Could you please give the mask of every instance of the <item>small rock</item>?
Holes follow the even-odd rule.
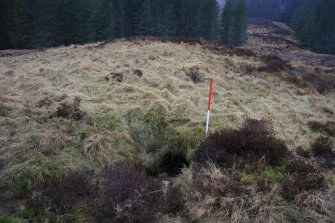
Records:
[[[143,76],[143,72],[141,70],[137,69],[134,71],[134,74],[138,76],[138,77],[142,77]]]

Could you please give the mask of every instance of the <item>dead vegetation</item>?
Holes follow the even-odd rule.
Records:
[[[9,115],[8,114],[11,112],[11,108],[9,107],[4,103],[0,102],[0,115],[1,117],[5,117]]]
[[[332,150],[332,141],[330,138],[321,136],[316,139],[315,140],[311,145],[311,150],[314,157],[320,158],[324,160],[324,161],[323,165],[326,167],[331,168],[335,166],[335,155],[333,151]]]
[[[198,83],[203,82],[204,80],[204,74],[202,74],[199,70],[201,69],[197,66],[194,66],[185,71],[187,77],[189,77],[195,84]]]
[[[294,196],[304,191],[319,190],[323,188],[324,186],[324,179],[321,175],[317,174],[308,174],[306,175],[298,175],[286,178],[281,182],[281,184],[283,192],[283,196],[288,199],[293,199]]]
[[[67,211],[73,210],[78,203],[83,202],[87,202],[93,197],[94,187],[90,181],[92,174],[88,171],[78,171],[76,172],[72,171],[60,176],[55,178],[39,186],[28,201],[27,200],[27,205],[32,209],[35,214],[39,215],[43,209],[47,208],[51,208],[52,211],[58,213],[64,213]]]
[[[118,163],[113,166],[105,167],[100,175],[101,182],[92,180],[94,172],[85,170],[68,172],[39,186],[27,202],[27,205],[34,215],[36,220],[40,221],[44,219],[43,210],[48,209],[53,213],[47,216],[49,220],[56,221],[56,219],[64,221],[70,216],[72,212],[87,211],[86,216],[92,216],[91,220],[101,222],[111,220],[114,222],[153,222],[163,213],[175,214],[182,210],[183,206],[183,201],[178,187],[170,185],[165,185],[158,179],[149,176],[138,166],[128,161],[123,163]]]
[[[320,93],[326,93],[334,89],[335,85],[334,83],[335,77],[334,75],[330,75],[320,72],[317,71],[313,69],[303,68],[297,68],[297,70],[293,72],[293,76],[291,79],[299,86],[307,86],[311,87],[315,89]]]
[[[54,115],[56,117],[60,117],[73,119],[77,121],[83,119],[85,115],[85,113],[80,106],[81,98],[79,97],[75,97],[73,103],[71,104],[67,102],[62,102],[57,109]]]
[[[170,187],[168,188],[164,188],[163,184],[157,179],[147,176],[145,172],[140,170],[140,168],[128,163],[123,163],[111,168],[107,168],[104,172],[104,180],[101,188],[94,202],[94,206],[93,210],[98,221],[103,221],[109,219],[113,219],[114,222],[151,222],[158,218],[158,213],[162,214],[167,213],[174,213],[182,208],[181,198],[178,198],[178,191]]]
[[[265,67],[262,67],[257,70],[260,72],[279,72],[289,68],[289,65],[287,64],[282,60],[278,57],[274,55],[270,55],[268,56],[264,56],[260,58],[265,64]]]
[[[335,136],[335,121],[329,121],[323,122],[315,120],[311,120],[307,123],[309,127],[309,128],[313,130],[314,131],[328,134],[330,136]]]
[[[311,156],[310,152],[306,150],[305,150],[301,147],[299,147],[295,149],[295,151],[296,155],[297,155],[304,158],[310,158]]]
[[[282,141],[275,138],[272,130],[268,123],[264,120],[259,121],[250,119],[246,121],[241,129],[234,129],[222,130],[213,134],[201,143],[199,148],[195,153],[195,161],[203,163],[210,161],[220,165],[225,165],[225,164],[238,166],[240,165],[251,164],[258,160],[264,159],[267,164],[278,165],[284,160],[288,152],[286,145]]]

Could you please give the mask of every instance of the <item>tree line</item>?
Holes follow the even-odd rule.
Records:
[[[70,0],[0,0],[0,49],[13,48],[34,48],[86,43],[118,38],[137,36],[154,36],[173,37],[202,38],[208,40],[216,40],[229,44],[241,45],[245,40],[246,22],[246,16],[244,0],[229,0],[231,7],[225,9],[225,13],[221,13],[216,0]]]
[[[294,29],[296,36],[300,42],[300,45],[305,48],[309,48],[317,52],[335,54],[335,0],[247,0],[248,15],[251,17],[263,18],[273,20],[281,21],[286,23]]]

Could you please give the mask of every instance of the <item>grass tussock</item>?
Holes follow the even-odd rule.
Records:
[[[191,170],[185,170],[180,177],[184,183],[182,188],[184,192],[184,195],[189,202],[185,205],[185,211],[192,221],[203,222],[213,221],[220,222],[278,222],[305,221],[308,219],[324,219],[330,220],[332,216],[328,216],[325,211],[329,211],[329,202],[320,194],[316,196],[320,201],[324,202],[325,206],[316,207],[311,210],[309,206],[305,206],[300,204],[302,196],[307,193],[312,194],[320,191],[324,182],[321,178],[310,176],[309,174],[304,178],[295,174],[292,180],[288,181],[277,180],[273,182],[263,178],[254,182],[243,177],[237,172],[224,168],[220,168],[212,163],[206,165],[198,166]],[[292,192],[291,196],[288,200],[288,193]],[[305,216],[306,211],[309,211],[309,216]],[[291,177],[289,173],[286,177]],[[324,214],[320,215],[321,210]]]
[[[113,166],[108,166],[95,177],[93,172],[83,170],[67,172],[40,185],[34,192],[27,202],[27,211],[32,213],[30,217],[32,221],[40,221],[44,219],[51,221],[71,219],[77,222],[81,217],[85,217],[91,221],[100,222],[110,221],[115,222],[153,222],[158,219],[159,215],[167,214],[174,215],[183,209],[183,200],[179,188],[170,184],[164,185],[159,179],[148,176],[141,168],[133,163],[127,162],[118,163]]]
[[[304,158],[311,158],[311,154],[310,151],[306,150],[301,147],[299,147],[294,150],[294,151],[296,155]]]
[[[80,97],[76,97],[73,102],[74,103],[70,104],[67,102],[62,102],[57,109],[54,115],[55,115],[55,117],[71,118],[78,121],[79,120],[83,119],[85,115],[85,112],[81,109],[80,105],[81,99]],[[47,103],[46,105],[48,105],[48,101]],[[40,100],[39,104],[41,102]],[[45,104],[45,102],[43,103]]]
[[[329,121],[323,122],[316,120],[309,120],[307,124],[311,130],[318,132],[325,133],[329,135],[330,136],[335,136],[335,122],[333,121]]]
[[[35,154],[27,160],[21,163],[12,165],[7,169],[6,173],[1,176],[1,180],[0,187],[3,192],[5,192],[0,195],[5,198],[20,198],[25,197],[35,189],[39,185],[42,183],[47,182],[54,177],[58,176],[64,171],[62,166],[51,160],[43,155]]]
[[[116,161],[125,160],[125,159],[132,160],[135,154],[135,146],[133,141],[131,137],[125,132],[115,132],[103,131],[105,132],[95,134],[91,136],[85,140],[84,145],[83,151],[86,156],[91,159],[98,161],[99,164],[103,166],[107,164],[110,164]]]
[[[45,209],[49,209],[53,212],[62,214],[66,212],[74,209],[77,204],[81,202],[87,202],[93,196],[94,188],[91,181],[92,174],[88,171],[70,171],[58,177],[53,178],[38,187],[31,197],[27,202],[28,207],[37,215]]]
[[[288,199],[293,199],[295,195],[296,195],[304,191],[319,190],[323,188],[324,186],[324,178],[322,175],[316,174],[308,174],[306,175],[298,175],[290,177],[285,178],[281,183],[283,196]]]
[[[200,68],[197,66],[193,66],[186,71],[185,72],[187,77],[189,77],[195,84],[198,83],[203,82],[204,80],[204,75],[200,72]]]
[[[316,138],[314,142],[311,145],[311,149],[313,156],[319,158],[323,159],[323,165],[329,168],[334,167],[335,165],[335,155],[332,149],[333,146],[332,141],[330,138],[321,136],[321,137]]]

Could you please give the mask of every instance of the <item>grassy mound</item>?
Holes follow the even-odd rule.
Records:
[[[335,102],[334,92],[330,89],[321,94],[308,87],[298,88],[289,82],[283,81],[280,75],[290,75],[288,64],[273,57],[263,60],[250,50],[195,41],[130,39],[114,41],[110,43],[63,47],[29,52],[25,54],[0,57],[0,77],[0,217],[1,221],[62,222],[99,222],[103,221],[120,222],[232,222],[331,221],[334,196],[333,149],[332,121],[335,117],[331,107]],[[207,109],[209,78],[214,80],[213,105],[210,127],[211,135],[206,138],[204,131],[204,120]],[[312,139],[318,138],[322,134],[327,134],[329,139],[319,139],[310,145]],[[309,120],[319,120],[318,124],[308,123]],[[301,147],[294,154],[288,151]],[[261,121],[263,117],[273,122]]]

